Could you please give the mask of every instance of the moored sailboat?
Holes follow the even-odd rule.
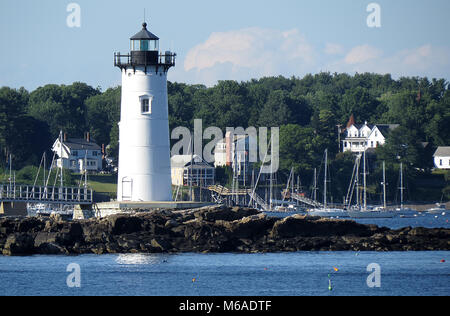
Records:
[[[366,163],[365,152],[364,150],[363,159],[363,194],[364,192],[363,204],[362,206],[358,205],[348,210],[348,213],[351,218],[391,218],[395,217],[394,211],[387,209],[386,204],[386,185],[385,168],[385,164],[383,161],[383,205],[375,208],[369,208],[367,205],[366,177]]]
[[[346,210],[337,208],[328,207],[327,202],[327,163],[328,151],[326,148],[325,153],[325,158],[324,185],[323,207],[311,209],[307,210],[307,213],[312,216],[329,217],[348,217]]]

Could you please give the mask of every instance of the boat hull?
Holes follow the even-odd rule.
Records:
[[[307,213],[312,216],[327,217],[349,217],[347,211],[338,209],[311,209],[313,210],[308,210],[308,212]]]
[[[348,213],[349,217],[354,218],[392,218],[396,216],[397,215],[393,212],[389,211],[348,211]]]

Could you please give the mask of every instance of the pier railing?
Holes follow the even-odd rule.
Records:
[[[41,202],[50,203],[77,204],[93,204],[93,190],[87,188],[73,187],[48,187],[40,186],[18,185],[8,185],[0,184],[0,201],[11,202],[17,201],[18,202],[24,202],[37,203]]]

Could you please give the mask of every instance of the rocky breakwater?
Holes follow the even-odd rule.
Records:
[[[61,254],[149,253],[206,252],[240,252],[245,253],[258,252],[327,251],[397,251],[450,250],[450,230],[441,228],[433,229],[407,227],[396,230],[370,225],[364,225],[348,220],[334,220],[296,215],[282,219],[270,217],[253,209],[217,206],[187,211],[162,211],[142,212],[133,214],[113,215],[105,218],[73,221],[64,221],[59,218],[0,218],[0,253],[4,255]]]

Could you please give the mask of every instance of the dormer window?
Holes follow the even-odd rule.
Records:
[[[140,97],[141,111],[142,114],[151,114],[152,112],[152,104],[153,96],[149,95],[145,95]]]

